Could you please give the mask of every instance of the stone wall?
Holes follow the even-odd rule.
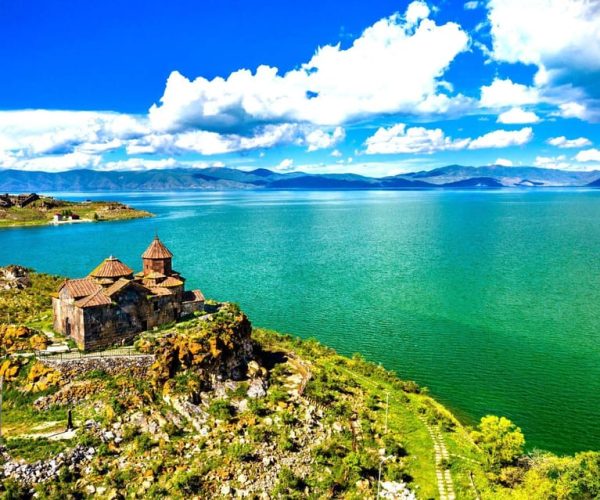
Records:
[[[150,366],[155,362],[155,355],[134,355],[132,356],[92,357],[86,357],[70,359],[60,359],[55,357],[39,358],[39,362],[45,365],[53,368],[59,371],[63,379],[67,381],[72,381],[91,371],[98,370],[103,371],[112,376],[124,373],[136,378],[142,378],[147,376]]]
[[[189,301],[187,302],[181,302],[181,316],[186,316],[191,315],[195,312],[204,312],[204,302],[196,301]]]

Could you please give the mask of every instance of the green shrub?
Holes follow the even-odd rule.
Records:
[[[135,444],[137,449],[142,452],[147,451],[153,447],[154,443],[151,437],[148,433],[142,433],[135,438]]]
[[[274,497],[295,498],[304,498],[302,491],[306,488],[306,484],[302,478],[298,476],[289,468],[282,468],[278,475],[278,481],[276,486],[272,493]]]
[[[208,409],[208,413],[214,418],[220,420],[225,420],[229,419],[232,415],[232,408],[228,401],[221,399],[214,399],[210,404]]]
[[[253,446],[247,443],[243,443],[235,442],[227,448],[227,455],[236,460],[242,462],[247,461],[251,461],[254,457],[253,450]]]

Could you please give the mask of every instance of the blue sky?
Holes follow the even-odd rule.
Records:
[[[577,170],[600,170],[600,4],[583,0],[514,0],[413,2],[365,1],[326,2],[234,1],[175,1],[168,3],[149,0],[90,2],[23,0],[0,3],[0,168],[58,171],[80,168],[111,170],[220,166],[250,169],[261,167],[282,171],[345,172],[382,176],[458,163],[465,165],[529,165]]]

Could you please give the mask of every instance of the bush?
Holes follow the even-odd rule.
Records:
[[[201,491],[203,483],[202,475],[195,470],[191,470],[189,471],[178,471],[174,474],[172,482],[174,488],[185,495],[192,495]]]
[[[154,446],[152,439],[148,433],[143,433],[138,435],[135,439],[136,448],[140,451],[146,451],[150,449]]]
[[[303,498],[302,491],[306,488],[306,484],[302,478],[298,476],[289,468],[282,468],[278,475],[278,482],[273,492],[272,491],[274,497],[296,498]]]
[[[508,418],[489,415],[482,418],[477,431],[473,432],[473,439],[480,447],[485,455],[487,464],[490,469],[497,469],[503,465],[510,464],[517,456],[521,455],[525,441],[521,430],[512,422]]]
[[[214,399],[210,404],[208,409],[208,413],[216,419],[221,420],[225,420],[229,419],[232,415],[232,408],[230,404],[226,400],[220,399]]]
[[[251,461],[254,457],[253,448],[250,444],[246,443],[242,443],[236,442],[229,446],[227,450],[227,453],[230,457],[243,462],[247,461]]]

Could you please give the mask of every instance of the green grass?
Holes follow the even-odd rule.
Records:
[[[5,444],[7,449],[13,458],[22,459],[28,462],[35,462],[41,460],[45,460],[54,457],[59,453],[71,448],[75,444],[73,440],[52,440],[45,438],[38,438],[34,439],[24,438],[9,438]]]
[[[95,202],[75,202],[60,200],[53,200],[59,203],[59,206],[49,209],[43,209],[39,200],[24,208],[14,207],[6,209],[0,209],[0,228],[7,227],[37,226],[47,224],[52,220],[55,213],[60,213],[66,210],[70,211],[79,215],[82,220],[99,221],[124,220],[152,216],[152,214],[142,210],[138,210],[123,204],[115,202],[93,201]]]

